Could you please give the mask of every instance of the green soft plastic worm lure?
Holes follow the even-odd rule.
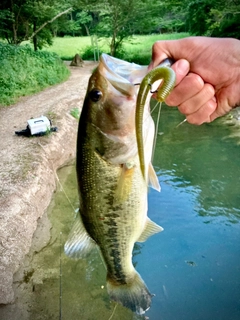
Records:
[[[144,105],[145,107],[147,97],[151,89],[153,84],[158,80],[163,80],[160,88],[156,92],[156,98],[159,102],[163,102],[167,97],[174,87],[176,78],[175,73],[170,67],[172,63],[168,58],[164,62],[157,67],[151,70],[143,79],[140,86],[137,99],[136,108],[136,116],[135,120],[136,130],[136,135],[138,150],[140,165],[141,170],[144,178],[146,177],[145,172],[144,152],[143,133],[143,121]]]

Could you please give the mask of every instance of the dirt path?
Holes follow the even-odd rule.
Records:
[[[42,217],[50,202],[55,186],[55,170],[75,157],[75,149],[77,129],[77,120],[69,114],[72,108],[77,108],[81,109],[86,90],[88,79],[96,63],[86,61],[83,68],[77,68],[71,67],[71,75],[68,81],[47,89],[42,92],[23,99],[15,105],[8,108],[0,109],[0,203],[0,304],[7,304],[14,301],[14,293],[12,288],[13,276],[18,269],[30,248],[33,234],[36,229],[38,218]],[[44,137],[25,138],[15,135],[15,131],[25,129],[28,119],[37,117],[44,115],[52,120],[54,126],[58,126],[58,132]]]

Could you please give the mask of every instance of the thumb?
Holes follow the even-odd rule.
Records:
[[[176,81],[175,85],[178,85],[182,80],[189,72],[190,68],[190,64],[187,60],[183,59],[181,59],[177,61],[172,65],[172,69],[175,71],[176,77]]]

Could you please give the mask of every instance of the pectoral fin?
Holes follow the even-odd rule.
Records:
[[[164,229],[160,226],[155,223],[147,217],[147,218],[146,222],[145,227],[141,235],[137,241],[138,242],[142,242],[146,241],[149,237],[156,233],[163,231]]]
[[[151,163],[149,165],[148,176],[149,174],[149,186],[156,190],[160,192],[161,190],[161,189],[158,178],[153,167]]]
[[[131,192],[132,186],[132,181],[135,168],[135,166],[134,165],[130,163],[125,163],[127,164],[123,164],[117,187],[115,194],[115,199],[117,203],[121,203],[125,201],[127,199]]]
[[[81,217],[82,216],[78,215],[70,232],[67,242],[65,243],[64,250],[66,255],[72,258],[77,259],[84,258],[91,251],[96,247],[96,243],[95,242],[88,234],[82,222]]]

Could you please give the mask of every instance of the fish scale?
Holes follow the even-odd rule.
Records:
[[[85,258],[90,251],[97,245],[102,255],[107,271],[107,288],[110,298],[135,312],[142,314],[150,308],[152,295],[141,277],[135,269],[132,262],[132,253],[135,242],[145,241],[148,237],[163,230],[147,217],[147,180],[151,181],[153,187],[160,190],[158,179],[151,164],[151,160],[154,132],[154,123],[147,107],[143,114],[143,122],[144,160],[145,168],[149,168],[144,177],[141,170],[139,159],[135,128],[135,118],[138,87],[134,85],[147,74],[147,67],[126,62],[103,54],[100,60],[99,65],[90,78],[79,123],[77,143],[77,155],[76,164],[80,205],[79,214],[75,222],[65,245],[65,253],[72,258]],[[149,99],[144,103],[149,104]]]
[[[99,246],[102,252],[104,259],[107,264],[109,274],[118,273],[121,264],[115,265],[116,256],[120,257],[120,261],[126,260],[131,261],[132,250],[136,239],[140,236],[142,220],[138,213],[143,211],[142,209],[145,205],[146,198],[142,197],[143,192],[136,193],[136,189],[140,188],[141,184],[146,191],[146,185],[141,176],[141,172],[136,170],[133,180],[133,189],[127,200],[122,203],[118,203],[115,197],[115,193],[122,168],[116,165],[111,165],[101,158],[95,150],[93,150],[87,138],[85,139],[82,138],[80,147],[83,152],[77,157],[77,162],[82,164],[77,168],[79,179],[79,187],[82,191],[81,196],[83,200],[80,203],[80,210],[83,222],[87,231]],[[133,224],[137,225],[136,230],[140,230],[135,236],[128,224]],[[125,277],[131,277],[126,269],[122,273]],[[112,246],[116,246],[113,253]],[[130,255],[126,258],[126,252]],[[88,210],[88,215],[84,214]],[[87,179],[83,179],[86,175]],[[128,242],[124,239],[128,238]]]

